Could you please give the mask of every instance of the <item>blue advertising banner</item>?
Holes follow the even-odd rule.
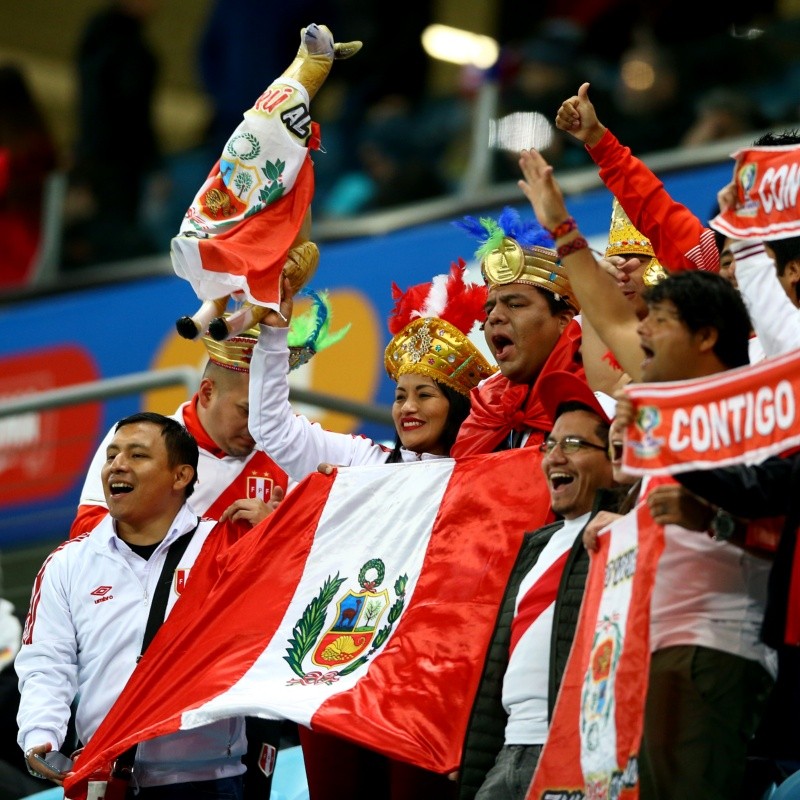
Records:
[[[206,355],[201,343],[184,340],[175,333],[175,319],[200,305],[188,283],[173,275],[164,275],[20,302],[0,308],[0,399],[144,371],[187,365],[202,368]],[[389,339],[385,321],[392,307],[391,282],[404,289],[443,273],[461,256],[471,267],[474,280],[480,277],[472,256],[477,244],[446,219],[370,238],[319,242],[322,259],[310,287],[329,291],[333,309],[332,330],[351,322],[352,328],[345,338],[292,375],[297,386],[357,401],[388,406],[393,399],[393,385],[383,369],[383,351]],[[144,408],[170,414],[186,397],[185,389],[165,389],[78,406],[0,418],[0,549],[65,538],[75,512],[86,469],[103,434],[120,417]],[[717,190],[731,177],[729,162],[666,176],[667,190],[704,220],[710,217]],[[599,189],[569,198],[570,209],[596,247],[603,248],[610,218],[611,200],[607,190]],[[394,439],[392,429],[336,413],[313,413],[314,418],[331,429],[361,433],[381,440]],[[521,203],[518,207],[524,216],[531,216],[530,208]],[[499,207],[475,212],[497,216]]]

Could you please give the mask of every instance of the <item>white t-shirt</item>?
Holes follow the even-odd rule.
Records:
[[[505,745],[533,745],[545,743],[548,730],[548,695],[550,664],[550,650],[555,597],[523,633],[512,652],[503,683],[502,702],[509,715],[505,735]],[[565,521],[563,527],[556,531],[541,552],[536,563],[521,582],[515,606],[515,619],[519,611],[520,604],[529,591],[536,591],[536,584],[556,561],[569,552],[591,515],[587,513],[577,518]],[[563,564],[559,574],[563,572]]]

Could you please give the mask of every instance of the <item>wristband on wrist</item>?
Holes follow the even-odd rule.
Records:
[[[572,254],[589,247],[587,240],[583,236],[578,236],[572,240],[558,247],[557,252],[559,259],[562,259],[568,255]]]
[[[574,218],[570,216],[568,218],[553,229],[547,229],[553,238],[554,240],[562,237],[573,231],[577,228],[577,224]]]

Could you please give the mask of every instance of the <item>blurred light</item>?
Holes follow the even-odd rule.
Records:
[[[482,69],[487,69],[495,64],[499,56],[499,45],[494,39],[467,31],[439,24],[434,24],[427,27],[420,36],[424,50],[430,57],[456,64],[467,65],[474,65]]]
[[[498,149],[502,149],[512,153],[516,153],[533,148],[540,151],[547,149],[553,143],[554,127],[545,116],[537,112],[516,112],[508,115],[496,121],[490,121],[489,146]]]
[[[620,74],[623,82],[631,91],[642,92],[650,90],[655,83],[656,75],[653,64],[637,58],[628,61],[621,66]]]
[[[763,29],[755,27],[740,27],[735,24],[731,25],[731,34],[732,38],[748,40],[753,40],[761,37],[764,33]]]

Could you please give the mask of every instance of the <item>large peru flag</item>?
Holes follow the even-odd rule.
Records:
[[[117,701],[83,753],[65,784],[70,798],[84,797],[87,775],[137,742],[235,715],[286,718],[440,773],[458,768],[465,727],[503,592],[524,532],[541,526],[549,517],[549,496],[541,472],[539,450],[525,448],[491,455],[341,469],[333,476],[311,475],[295,488],[272,516],[246,534],[225,553],[200,556],[183,593]]]
[[[526,799],[531,800],[551,800],[571,798],[635,800],[639,795],[638,762],[650,657],[649,636],[650,601],[657,563],[664,546],[663,528],[654,522],[645,502],[599,533],[597,553],[593,555],[576,633],[559,692],[548,737]]]

